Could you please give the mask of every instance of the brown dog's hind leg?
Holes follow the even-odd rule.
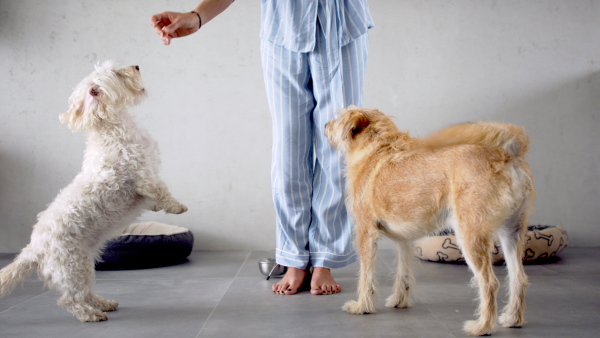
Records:
[[[398,262],[396,275],[392,295],[387,298],[386,303],[386,307],[391,307],[404,308],[411,307],[413,304],[411,297],[415,282],[412,270],[412,266],[414,258],[414,247],[412,241],[397,241],[397,247],[398,255],[397,260]]]
[[[467,264],[472,271],[474,275],[472,282],[478,289],[478,293],[479,305],[476,313],[478,316],[477,320],[466,321],[463,327],[464,332],[473,336],[488,335],[494,332],[497,311],[496,306],[496,297],[499,287],[499,282],[492,269],[492,259],[493,241],[488,234],[479,234],[477,233],[480,228],[470,227],[461,231],[457,232]]]
[[[525,242],[525,234],[527,227],[527,221],[526,217],[521,217],[516,224],[507,223],[498,233],[502,247],[507,268],[509,286],[508,290],[509,294],[509,300],[502,313],[499,318],[500,324],[505,327],[520,327],[524,324],[525,300],[526,289],[528,285],[528,279],[525,273],[522,260],[524,254]]]

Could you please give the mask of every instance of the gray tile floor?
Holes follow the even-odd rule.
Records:
[[[273,256],[273,252],[257,251],[193,252],[187,263],[164,268],[129,271],[103,271],[97,273],[96,293],[121,303],[118,311],[109,313],[109,321],[97,323],[80,323],[71,315],[56,305],[58,293],[42,289],[42,283],[32,278],[10,295],[0,300],[0,337],[170,337],[462,337],[462,322],[472,318],[476,306],[474,290],[467,286],[471,276],[465,266],[423,262],[416,265],[417,284],[415,306],[409,309],[390,309],[382,305],[391,288],[395,253],[391,250],[381,250],[378,261],[379,299],[377,305],[379,314],[357,316],[346,314],[340,309],[344,302],[355,297],[357,264],[334,271],[336,279],[344,288],[342,293],[329,296],[313,296],[306,292],[291,296],[273,295],[270,290],[273,280],[267,281],[258,271],[257,262],[259,258]],[[531,283],[527,298],[526,325],[520,329],[498,328],[495,337],[600,337],[600,248],[569,248],[561,254],[561,260],[552,264],[528,265],[526,269]],[[2,254],[0,258],[0,267],[8,264],[14,255]],[[496,266],[496,272],[503,282],[505,270]],[[503,293],[500,297],[500,307],[505,298]]]

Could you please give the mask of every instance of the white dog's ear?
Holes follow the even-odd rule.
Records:
[[[95,98],[99,96],[100,92],[99,91],[99,87],[96,85],[91,88],[90,89],[88,93],[91,98]]]
[[[86,113],[92,116],[89,117],[96,118],[104,119],[107,117],[103,109],[101,109],[104,94],[100,91],[99,85],[93,85],[89,90],[86,95],[83,106],[84,114]]]
[[[344,136],[348,139],[352,139],[364,131],[365,128],[370,124],[370,120],[360,111],[351,111],[349,117],[345,130],[345,134]]]
[[[100,119],[106,118],[104,111],[102,108],[102,93],[98,85],[95,84],[86,91],[82,99],[76,100],[72,100],[68,111],[60,115],[59,119],[63,124],[67,124],[70,129],[75,132],[90,127]]]

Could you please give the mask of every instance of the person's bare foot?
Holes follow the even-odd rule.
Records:
[[[331,273],[330,269],[322,267],[314,267],[312,274],[311,284],[311,288],[310,292],[314,295],[329,295],[341,292],[341,287],[334,279]]]
[[[272,285],[272,289],[275,294],[289,295],[296,294],[302,285],[307,275],[306,270],[293,267],[288,267],[287,271],[282,280],[277,283]]]

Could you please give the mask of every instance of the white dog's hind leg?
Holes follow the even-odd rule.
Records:
[[[375,276],[375,269],[377,250],[377,244],[379,232],[374,226],[373,229],[365,229],[365,227],[357,225],[356,236],[356,244],[358,248],[360,259],[360,269],[357,293],[358,297],[358,301],[348,301],[341,309],[352,314],[371,314],[376,313],[375,304],[376,295]]]
[[[119,304],[115,301],[106,299],[98,295],[97,295],[92,292],[88,295],[87,301],[90,305],[91,303],[93,307],[99,308],[102,311],[107,312],[116,310]]]
[[[104,321],[108,319],[107,315],[99,309],[94,307],[85,301],[87,297],[81,295],[77,293],[66,292],[58,299],[58,305],[62,307],[73,314],[79,321],[84,322],[93,322]]]
[[[398,255],[397,270],[393,290],[393,294],[386,299],[386,307],[393,307],[404,308],[411,307],[413,304],[411,294],[412,296],[415,280],[412,271],[413,258],[414,254],[414,247],[412,241],[397,241],[397,247]]]
[[[55,268],[52,274],[52,279],[54,287],[63,294],[58,301],[58,305],[70,312],[79,320],[83,322],[94,322],[108,320],[107,316],[94,303],[90,301],[91,288],[95,280],[93,263],[82,250],[73,249],[70,253],[73,255],[65,259],[61,259],[54,264]]]

